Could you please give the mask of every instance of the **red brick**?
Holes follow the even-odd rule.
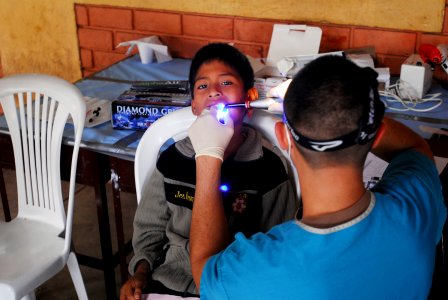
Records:
[[[217,39],[233,40],[233,18],[212,16],[187,15],[183,15],[183,29],[184,35],[202,37]]]
[[[76,4],[75,6],[76,24],[79,25],[83,25],[87,26],[88,24],[88,16],[87,7],[80,5]]]
[[[82,74],[83,78],[89,76],[94,73],[98,71],[99,70],[89,69],[84,69],[83,71],[82,69]]]
[[[80,28],[79,30],[78,28],[79,45],[81,48],[85,48],[99,50],[113,50],[113,35],[111,31]]]
[[[170,53],[173,57],[183,58],[187,58],[191,59],[200,48],[209,43],[209,41],[207,40],[192,39],[179,37],[165,36],[161,36],[160,38],[163,43],[168,46]]]
[[[415,52],[416,37],[416,33],[403,32],[395,31],[391,31],[376,29],[361,29],[357,28],[359,29],[354,29],[353,36],[353,40],[352,47],[362,47],[371,45],[375,47],[376,53],[386,54],[393,55],[409,55]]]
[[[138,30],[143,30],[156,32],[161,33],[178,35],[182,33],[181,24],[181,15],[173,13],[157,12],[149,11],[137,10],[134,12],[134,16],[135,28]]]
[[[92,51],[90,50],[84,49],[80,49],[81,66],[84,68],[92,68],[93,66]]]
[[[258,43],[265,43],[269,44],[271,39],[273,28],[275,22],[269,21],[262,21],[246,19],[235,19],[235,40],[242,41]]]
[[[236,43],[234,46],[238,49],[243,53],[252,57],[257,58],[265,58],[267,54],[265,52],[265,47],[262,46],[264,45],[260,45],[244,44]]]
[[[390,69],[390,74],[394,76],[399,75],[401,70],[401,66],[408,56],[400,56],[384,55],[381,54],[377,55],[377,63],[376,67],[389,67]]]
[[[443,33],[448,33],[448,7],[447,8],[446,6],[444,15],[443,28]]]
[[[123,53],[127,53],[128,47],[116,47],[119,43],[133,40],[137,40],[145,37],[149,35],[140,33],[126,32],[116,32],[115,35],[115,52]],[[134,47],[134,48],[131,53],[133,54],[138,52],[137,47]]]
[[[448,35],[427,34],[426,34],[422,34],[420,40],[420,42],[417,49],[417,51],[421,44],[431,44],[435,46],[439,45],[440,44],[448,44]]]
[[[321,51],[320,52],[324,52],[337,51],[349,48],[350,43],[350,37],[351,29],[346,27],[342,27],[324,26],[322,29],[322,35],[320,47]],[[322,51],[324,48],[326,51]]]
[[[111,52],[95,51],[93,53],[93,57],[94,65],[95,69],[103,69],[127,57],[124,54]]]
[[[89,7],[89,13],[90,25],[92,26],[123,29],[132,29],[132,11],[129,9],[113,8],[93,7]]]
[[[117,31],[115,34],[115,42],[118,44],[122,42],[130,41],[132,40],[136,40],[149,36],[148,34],[133,32],[127,32]]]

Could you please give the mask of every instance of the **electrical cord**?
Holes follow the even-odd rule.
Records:
[[[424,98],[420,98],[414,97],[417,93],[413,87],[408,83],[399,79],[396,84],[390,85],[388,89],[384,91],[379,91],[379,93],[382,97],[381,98],[388,109],[396,111],[406,111],[425,112],[430,111],[438,107],[443,103],[443,99],[441,97],[441,93],[430,94],[426,94]],[[434,103],[429,107],[421,108],[422,104],[432,103],[430,102]],[[396,107],[392,105],[395,103],[400,103],[402,107]]]

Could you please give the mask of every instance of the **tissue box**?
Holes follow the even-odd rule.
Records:
[[[111,120],[114,129],[145,130],[159,118],[175,110],[191,105],[191,97],[189,93],[189,88],[188,81],[146,81],[144,82],[135,82],[130,89],[123,92],[116,100],[112,101],[111,108]]]

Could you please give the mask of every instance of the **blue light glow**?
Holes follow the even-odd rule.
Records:
[[[226,192],[230,189],[229,188],[226,184],[222,184],[220,187],[220,189],[222,192]]]
[[[220,103],[216,105],[217,109],[217,114],[216,116],[218,121],[223,124],[226,124],[225,121],[226,118],[229,113],[228,107],[227,109],[223,103]]]

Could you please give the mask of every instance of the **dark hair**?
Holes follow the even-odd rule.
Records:
[[[285,96],[284,106],[285,116],[291,126],[300,134],[310,139],[321,141],[335,139],[360,129],[365,119],[369,117],[369,110],[372,103],[378,103],[378,120],[374,121],[379,124],[382,117],[382,109],[377,90],[378,84],[376,79],[377,73],[370,68],[361,68],[345,58],[340,56],[323,56],[311,62],[298,73],[291,83]],[[363,164],[368,151],[371,145],[371,141],[365,144],[359,143],[349,147],[331,152],[315,152],[298,145],[299,150],[314,167],[323,167],[330,164]]]
[[[211,43],[201,48],[195,55],[190,66],[189,80],[190,88],[192,96],[194,96],[194,86],[197,73],[202,64],[217,60],[225,64],[234,69],[241,78],[243,82],[246,93],[254,84],[254,73],[247,57],[234,47],[224,43]]]

